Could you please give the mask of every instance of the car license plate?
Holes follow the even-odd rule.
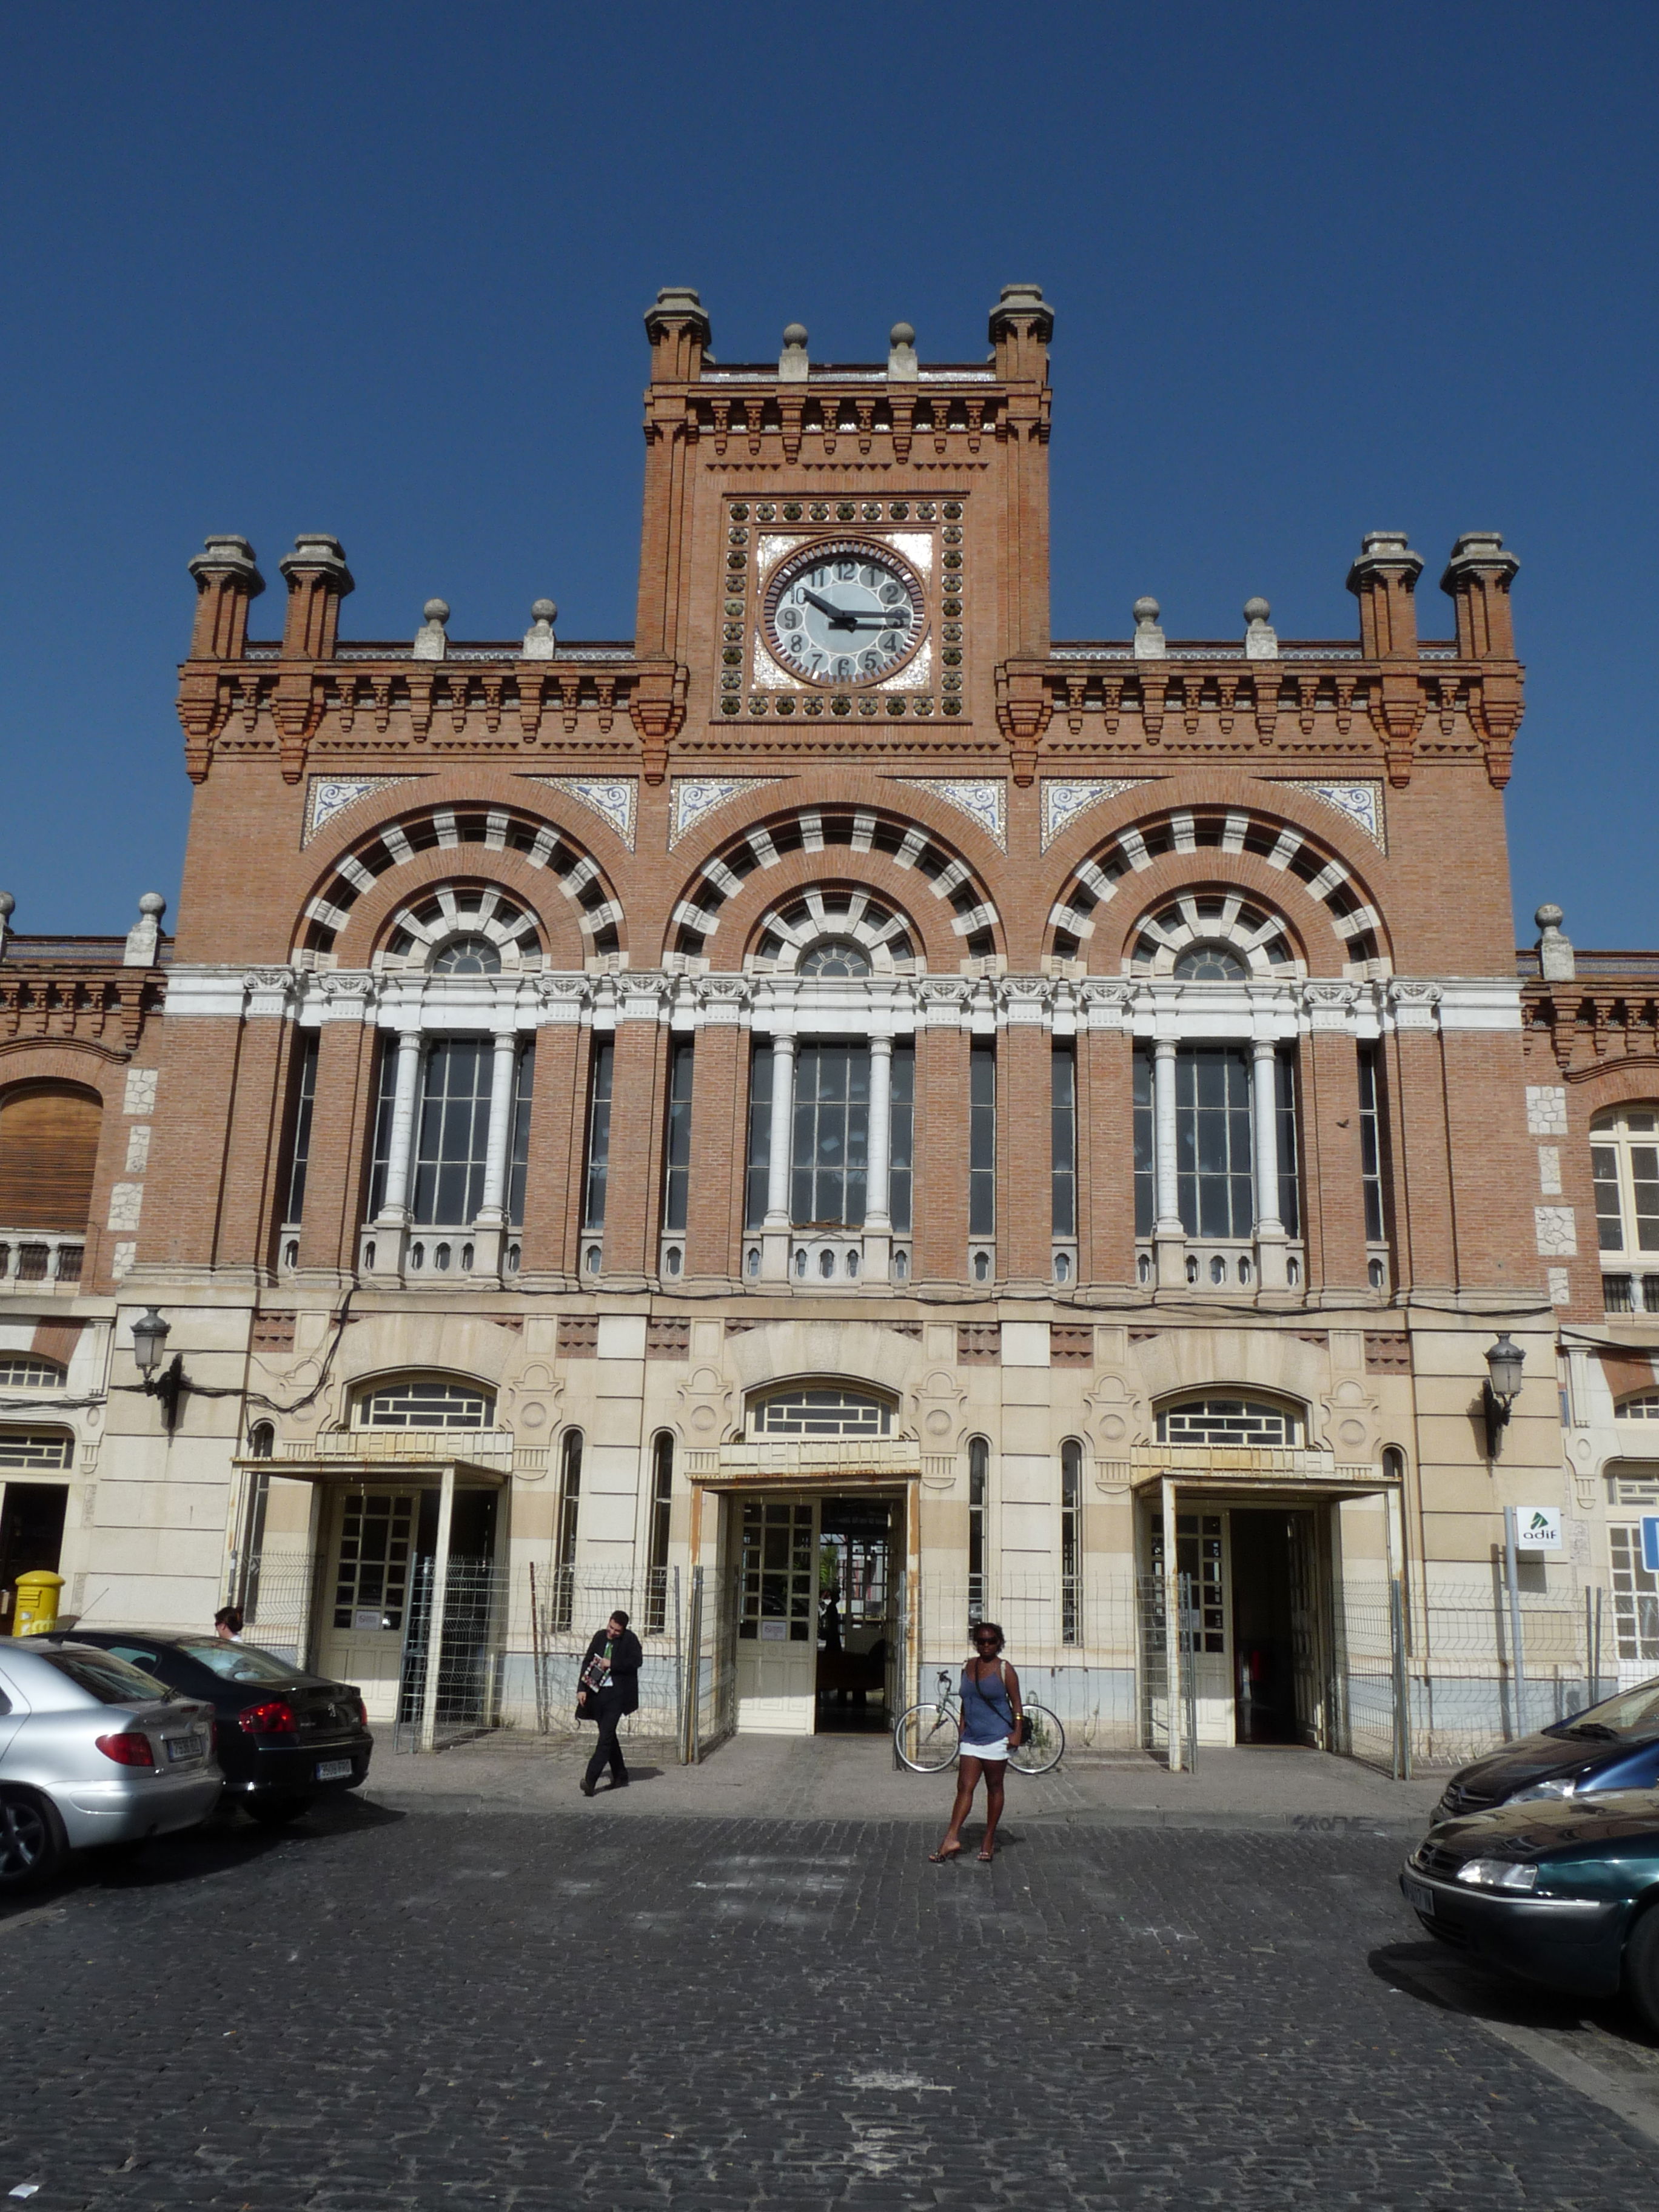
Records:
[[[315,1771],[315,1778],[319,1781],[331,1781],[349,1777],[352,1771],[352,1762],[349,1758],[319,1761]]]
[[[166,1739],[169,1762],[200,1758],[205,1747],[204,1739],[198,1734]]]
[[[1416,1911],[1427,1917],[1436,1917],[1436,1905],[1434,1893],[1427,1886],[1407,1878],[1404,1885],[1407,1900]]]

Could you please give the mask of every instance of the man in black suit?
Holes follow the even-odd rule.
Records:
[[[599,1777],[609,1762],[612,1790],[628,1785],[629,1778],[617,1732],[621,1718],[639,1710],[638,1679],[643,1655],[638,1638],[629,1628],[629,1614],[619,1609],[611,1615],[606,1627],[592,1636],[583,1660],[577,1704],[578,1716],[598,1722],[598,1740],[580,1787],[586,1796],[595,1795]]]

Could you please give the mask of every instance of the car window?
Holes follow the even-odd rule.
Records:
[[[168,1699],[170,1693],[167,1686],[152,1676],[108,1651],[58,1650],[39,1653],[43,1664],[66,1677],[102,1705],[131,1705]]]
[[[216,1674],[234,1682],[293,1682],[298,1671],[291,1662],[253,1647],[218,1639],[179,1644],[177,1648],[183,1655],[210,1668]]]
[[[154,1650],[122,1643],[112,1643],[100,1648],[139,1668],[154,1668],[157,1663],[158,1655]]]
[[[1591,1722],[1618,1731],[1650,1734],[1659,1731],[1659,1680],[1651,1680],[1574,1716],[1569,1726]]]

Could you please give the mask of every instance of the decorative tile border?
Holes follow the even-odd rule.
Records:
[[[672,783],[669,846],[672,848],[710,813],[746,793],[787,779],[766,776],[734,778],[674,778]]]
[[[1042,785],[1042,821],[1041,849],[1046,851],[1079,815],[1123,792],[1158,780],[1152,778],[1114,779],[1090,779],[1043,780]]]
[[[404,776],[343,778],[313,776],[309,779],[306,809],[301,842],[302,848],[309,843],[328,822],[362,797],[413,779]]]
[[[965,813],[1002,851],[1006,851],[1006,784],[1001,781],[908,777],[885,779],[906,787],[925,790]]]
[[[1334,783],[1274,779],[1282,781],[1282,787],[1306,792],[1322,800],[1363,831],[1381,851],[1387,853],[1386,830],[1382,785],[1379,782]]]
[[[523,779],[562,791],[600,816],[631,852],[635,849],[637,806],[637,780],[630,778],[609,779],[532,775]]]

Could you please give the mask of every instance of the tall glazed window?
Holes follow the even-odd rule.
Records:
[[[763,1224],[767,1211],[770,1156],[770,1122],[774,1070],[773,1056],[769,1043],[758,1041],[752,1044],[750,1074],[748,1144],[746,1158],[744,1229],[759,1230]]]
[[[1144,1239],[1152,1236],[1156,1220],[1156,1170],[1152,1058],[1150,1050],[1137,1046],[1133,1059],[1133,1123],[1135,1235]]]
[[[295,1050],[293,1073],[293,1116],[289,1144],[284,1224],[291,1227],[301,1224],[312,1139],[319,1042],[319,1031],[301,1032]]]
[[[1290,1237],[1300,1236],[1300,1176],[1297,1125],[1297,1066],[1293,1050],[1280,1049],[1275,1056],[1275,1117],[1279,1215]]]
[[[974,1042],[969,1054],[969,1229],[971,1238],[991,1237],[996,1234],[996,1135],[997,1096],[995,1047],[993,1042]]]
[[[989,1472],[989,1445],[983,1437],[975,1437],[969,1442],[969,1477],[967,1590],[969,1626],[972,1626],[985,1617],[987,1600],[988,1531]]]
[[[585,1232],[602,1232],[605,1219],[615,1048],[613,1038],[596,1036],[593,1042],[589,1087],[589,1105],[583,1188],[583,1226]]]
[[[791,1211],[795,1224],[856,1227],[863,1224],[866,1211],[871,1060],[867,1047],[824,1043],[801,1045],[797,1054],[794,1097]]]
[[[1076,1176],[1077,1134],[1075,1050],[1070,1042],[1054,1044],[1051,1056],[1051,1223],[1054,1237],[1068,1240],[1077,1234]]]
[[[421,1225],[470,1224],[482,1202],[488,1140],[492,1049],[489,1038],[461,1037],[435,1040],[426,1050],[413,1165],[411,1208],[414,1221]]]
[[[908,1236],[913,1226],[915,1052],[913,1042],[896,1041],[892,1048],[890,1111],[890,1212],[895,1236]]]
[[[662,1431],[656,1437],[653,1446],[646,1623],[647,1633],[663,1633],[666,1624],[669,1553],[672,1527],[674,1441],[671,1432]]]
[[[665,1179],[663,1225],[665,1233],[683,1233],[687,1227],[691,1152],[691,1122],[695,1045],[690,1038],[674,1040],[670,1045],[668,1093],[665,1142]]]
[[[1080,1605],[1082,1549],[1083,1451],[1081,1443],[1070,1437],[1061,1444],[1060,1560],[1061,1569],[1061,1641],[1069,1645],[1081,1641]]]
[[[1183,1228],[1188,1235],[1239,1239],[1251,1236],[1255,1226],[1249,1057],[1233,1047],[1183,1047],[1176,1062],[1176,1122],[1178,1201]]]
[[[567,1430],[561,1444],[560,1481],[556,1519],[552,1584],[550,1603],[550,1626],[566,1631],[572,1626],[583,1457],[584,1434],[578,1429]]]
[[[520,1048],[516,1057],[507,1202],[509,1225],[521,1229],[524,1224],[533,1094],[535,1045],[532,1038]]]
[[[1377,1048],[1372,1044],[1358,1046],[1358,1085],[1360,1121],[1362,1188],[1365,1237],[1368,1243],[1381,1243],[1385,1237]]]

